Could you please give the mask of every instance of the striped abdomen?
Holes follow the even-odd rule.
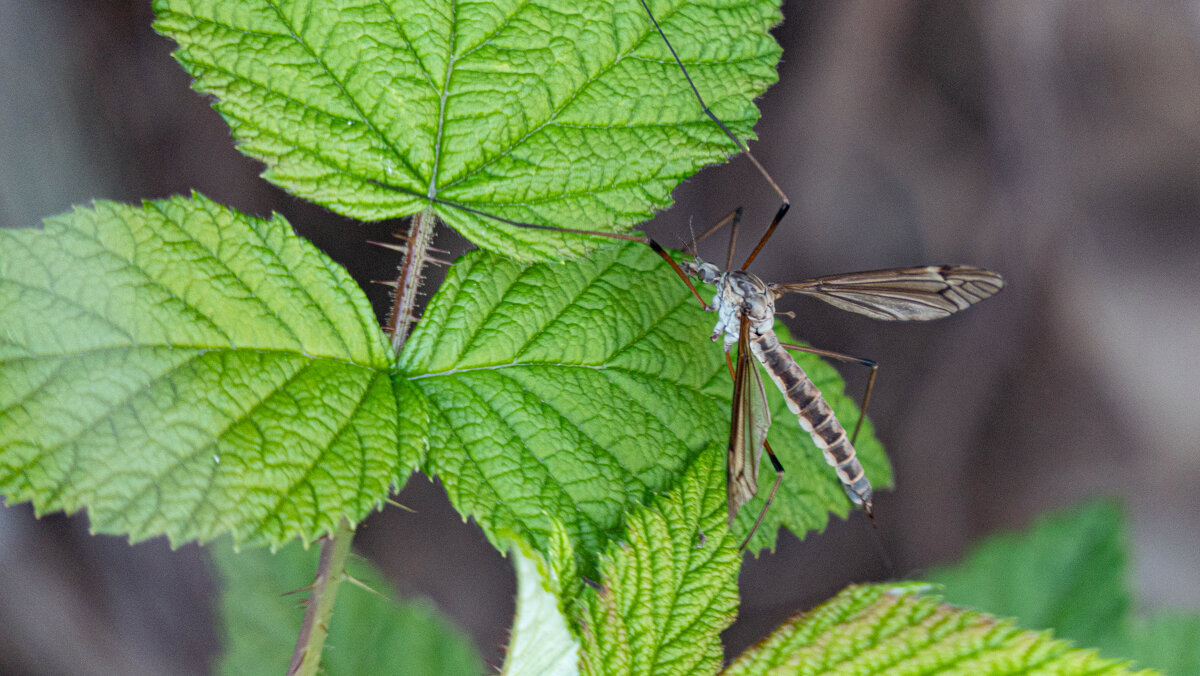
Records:
[[[870,513],[872,501],[872,489],[845,430],[819,390],[799,365],[781,345],[774,331],[767,330],[762,335],[752,336],[752,350],[784,396],[789,410],[798,416],[800,425],[811,435],[813,440],[822,451],[828,464],[834,467],[837,475],[850,499]]]

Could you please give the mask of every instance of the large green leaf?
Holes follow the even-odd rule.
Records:
[[[500,548],[514,536],[545,554],[555,519],[561,522],[578,550],[594,556],[621,527],[624,514],[675,483],[700,449],[723,435],[728,416],[722,405],[702,390],[719,373],[719,350],[704,342],[707,320],[689,301],[687,289],[644,244],[604,248],[585,260],[525,267],[477,250],[456,262],[406,346],[399,365],[408,382],[425,397],[433,426],[424,471],[440,476],[451,499],[462,514],[474,516]]]
[[[343,515],[356,522],[385,496],[391,481],[401,482],[420,452],[419,438],[397,445],[397,400],[389,379],[390,351],[364,296],[345,271],[296,235],[280,215],[268,221],[244,217],[197,196],[130,206],[104,202],[47,220],[44,230],[0,230],[0,490],[11,502],[31,500],[39,512],[88,508],[94,531],[127,534],[134,540],[166,533],[175,542],[232,533],[235,539],[278,544],[296,537],[312,538],[332,528]],[[405,411],[406,420],[420,419],[418,408]],[[422,406],[419,396],[406,406]]]
[[[1044,633],[1024,631],[1007,622],[977,612],[958,609],[921,594],[927,585],[907,583],[850,587],[821,606],[790,619],[765,640],[748,650],[725,670],[725,676],[746,676],[763,674],[824,675],[862,675],[913,676],[929,674],[979,675],[1042,674],[1094,676],[1132,673],[1120,662],[1101,658],[1092,651],[1075,649],[1068,641],[1056,640]]]
[[[175,56],[196,79],[196,89],[214,95],[242,150],[268,164],[265,177],[291,191],[357,219],[378,220],[412,215],[430,205],[426,195],[520,222],[611,232],[626,230],[670,203],[670,190],[702,166],[721,160],[738,149],[701,111],[683,76],[637,0],[239,0],[156,0],[157,28],[180,44]],[[780,20],[777,0],[658,0],[651,5],[714,111],[736,132],[748,138],[758,114],[751,101],[773,82],[780,49],[766,31]],[[440,216],[476,244],[513,256],[530,258],[597,245],[577,235],[514,228],[460,209],[433,204]]]
[[[470,640],[426,601],[396,601],[384,576],[365,561],[351,560],[347,572],[370,590],[342,583],[323,655],[321,673],[330,676],[357,676],[363,674],[406,674],[472,676],[482,673],[484,667]],[[273,555],[263,550],[235,553],[227,545],[212,548],[223,586],[220,598],[220,626],[224,650],[217,673],[233,675],[285,673],[304,614],[301,591],[312,582],[319,554],[316,549],[305,550],[293,542]]]
[[[600,249],[587,260],[524,267],[484,252],[471,252],[454,266],[405,348],[400,365],[404,378],[425,397],[432,425],[426,472],[440,476],[452,501],[462,514],[474,516],[499,547],[513,536],[545,553],[554,521],[562,522],[577,551],[587,560],[619,534],[625,514],[675,483],[701,449],[728,439],[730,382],[721,348],[708,340],[715,317],[702,312],[681,281],[646,246],[630,244]],[[775,528],[783,522],[799,534],[825,525],[830,510],[845,512],[850,506],[833,473],[791,415],[778,415],[771,439],[788,467],[785,484],[771,510],[764,542],[773,543]],[[825,389],[842,417],[857,415],[852,403],[836,394],[841,385],[834,370],[809,354],[797,357]],[[886,484],[886,459],[870,439],[863,445],[865,462]],[[745,534],[755,514],[740,517],[735,530]],[[594,574],[594,562],[583,560],[583,575]],[[762,493],[774,474],[764,470]]]
[[[1132,658],[1142,665],[1155,668],[1171,676],[1200,675],[1200,614],[1195,612],[1171,611],[1161,611],[1146,619],[1137,618],[1122,654]]]
[[[737,606],[737,576],[740,560],[737,542],[729,533],[726,523],[724,453],[715,445],[699,456],[677,488],[631,516],[622,542],[611,545],[601,561],[600,591],[587,590],[588,611],[584,614],[582,671],[593,676],[715,674],[724,660],[719,634],[733,622]]]

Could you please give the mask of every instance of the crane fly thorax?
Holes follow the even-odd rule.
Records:
[[[737,341],[742,316],[750,318],[752,331],[756,336],[772,329],[775,295],[764,281],[752,273],[738,270],[723,272],[716,266],[698,259],[691,261],[685,261],[680,264],[685,273],[702,281],[716,286],[716,293],[706,310],[717,312],[718,320],[711,336],[714,341],[723,335],[727,352]]]
[[[713,300],[719,305],[726,305],[736,308],[741,315],[749,318],[756,329],[765,321],[773,320],[775,295],[764,281],[752,273],[738,270],[723,273],[721,282],[718,286],[718,297]]]

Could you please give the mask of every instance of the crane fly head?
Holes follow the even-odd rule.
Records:
[[[711,263],[707,263],[697,256],[692,261],[685,260],[680,263],[680,267],[688,276],[696,278],[705,283],[717,285],[723,274],[717,266]]]

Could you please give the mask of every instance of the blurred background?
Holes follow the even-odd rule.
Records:
[[[785,534],[778,550],[743,567],[741,617],[725,636],[732,654],[850,582],[917,576],[930,566],[955,560],[971,542],[989,532],[1024,527],[1038,514],[1098,495],[1119,495],[1131,515],[1134,585],[1140,609],[1200,609],[1200,406],[1193,381],[1200,372],[1200,2],[1011,0],[1006,2],[825,0],[787,3],[777,37],[785,48],[779,83],[765,95],[754,152],[790,196],[794,208],[753,269],[773,282],[897,265],[965,262],[1003,272],[1009,286],[999,296],[950,320],[918,325],[883,324],[804,301],[784,301],[794,333],[815,345],[877,360],[882,365],[870,414],[896,468],[897,489],[878,496],[876,531],[859,514],[801,542]],[[392,277],[397,258],[364,242],[385,238],[397,223],[361,225],[289,196],[258,178],[261,166],[235,151],[225,125],[169,55],[172,43],[152,32],[150,0],[0,0],[0,227],[22,227],[95,198],[132,201],[194,191],[260,217],[276,211],[363,281]],[[0,674],[206,674],[220,644],[211,619],[216,588],[202,548],[88,535],[86,515],[34,517],[27,504],[0,511]],[[451,509],[438,485],[416,476],[396,499],[416,513],[391,508],[368,519],[356,540],[357,549],[380,565],[404,595],[429,597],[471,635],[489,664],[500,664],[513,610],[514,580],[508,562]],[[765,226],[779,201],[744,158],[705,171],[675,191],[678,204],[648,226],[654,236],[677,246],[739,204],[747,207],[747,234]],[[465,242],[444,231],[436,244],[460,253]],[[373,285],[367,291],[382,314],[387,290]],[[866,374],[844,369],[856,394]],[[709,242],[708,257],[723,261],[722,242]]]

